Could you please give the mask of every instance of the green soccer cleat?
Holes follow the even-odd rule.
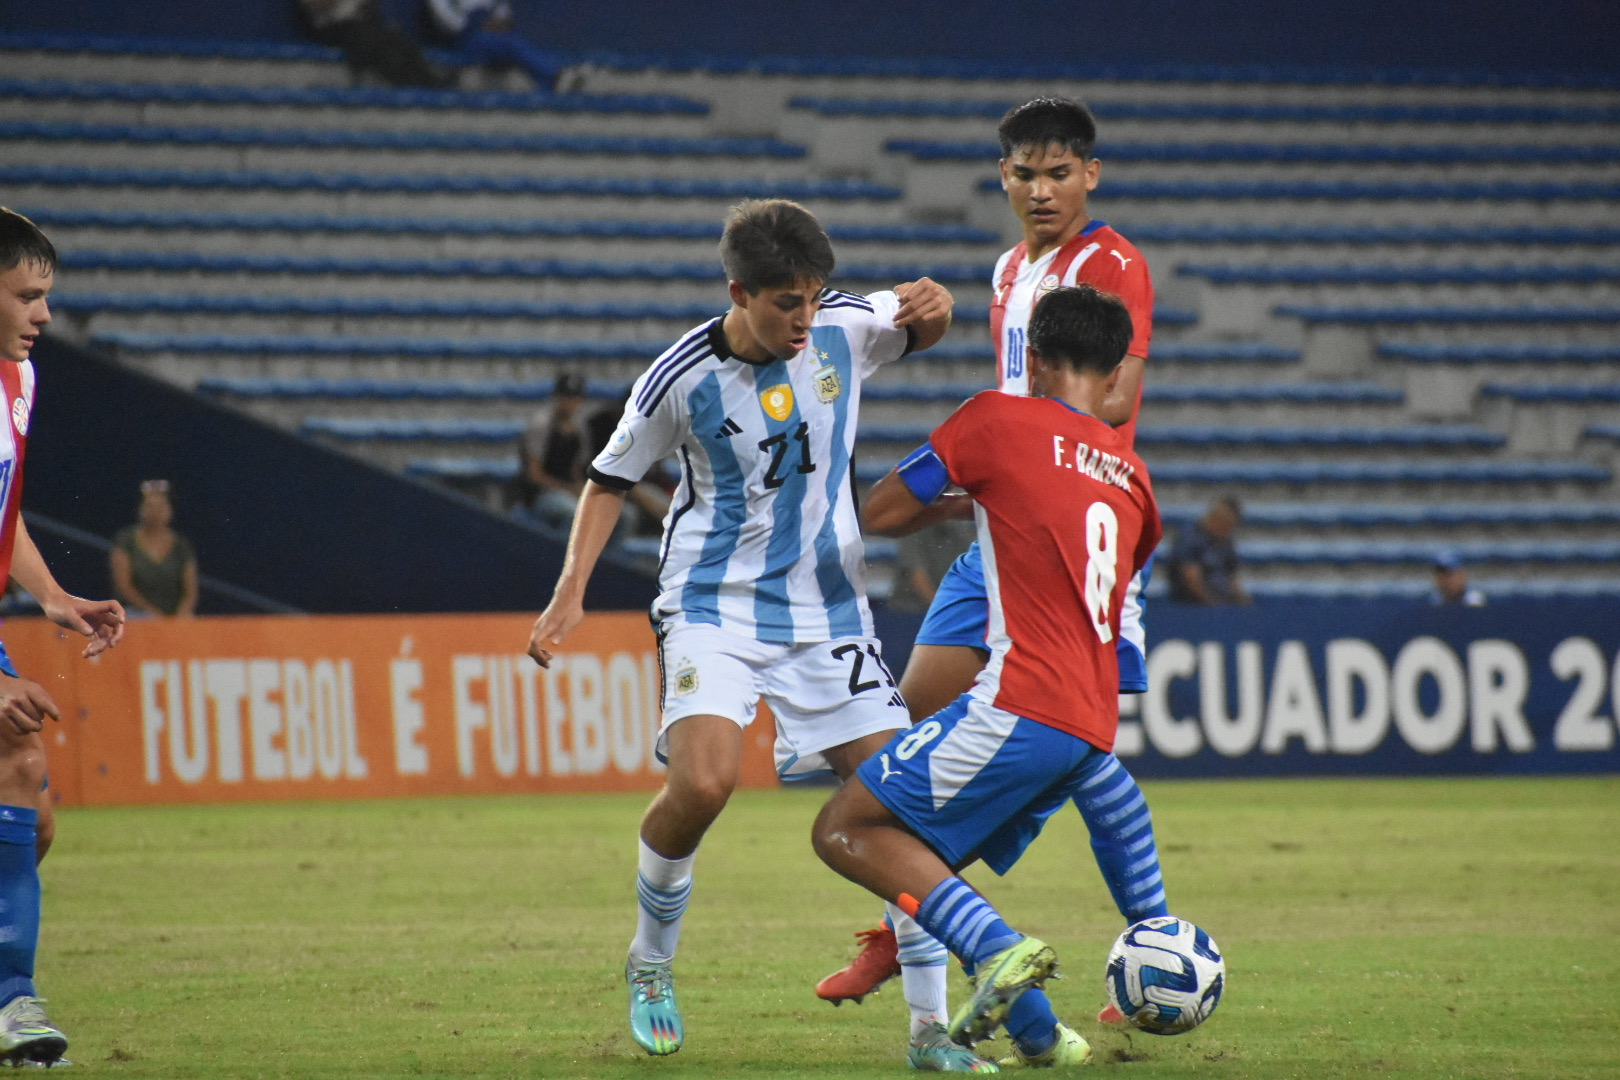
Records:
[[[68,1041],[63,1032],[51,1025],[43,1007],[44,1000],[21,995],[0,1008],[0,1062],[14,1066],[32,1063],[49,1066],[59,1062],[67,1050]]]
[[[671,963],[638,966],[631,960],[626,967],[626,977],[629,988],[629,1013],[632,1038],[650,1055],[661,1056],[675,1053],[681,1046],[684,1036],[684,1027],[676,999]]]
[[[1012,1005],[1027,990],[1041,985],[1055,973],[1057,963],[1054,951],[1038,938],[1027,937],[995,954],[978,966],[978,973],[973,980],[974,992],[970,999],[954,1016],[948,1032],[951,1040],[970,1048],[978,1042],[990,1038],[1005,1021]]]
[[[920,1033],[912,1038],[907,1055],[908,1063],[913,1070],[966,1073],[995,1073],[1000,1071],[995,1063],[977,1056],[967,1049],[951,1041],[944,1025],[933,1021]]]
[[[1044,1068],[1089,1065],[1092,1060],[1092,1051],[1088,1042],[1077,1032],[1060,1022],[1056,1028],[1057,1038],[1052,1047],[1042,1054],[1027,1056],[1013,1042],[1011,1055],[1001,1059],[999,1065],[1006,1067],[1023,1067]]]

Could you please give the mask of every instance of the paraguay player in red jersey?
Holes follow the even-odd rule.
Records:
[[[952,1020],[950,1035],[968,1047],[1007,1025],[1019,1064],[1081,1064],[1091,1055],[1084,1038],[1058,1021],[1040,986],[1055,968],[1055,956],[1042,942],[1015,932],[956,872],[977,860],[1005,874],[1057,809],[1112,784],[1120,767],[1113,755],[1120,676],[1115,650],[1127,587],[1163,534],[1147,471],[1116,430],[1097,416],[1118,389],[1132,321],[1119,299],[1082,286],[1055,290],[1040,300],[1030,323],[1031,398],[987,390],[965,404],[870,492],[862,517],[869,530],[900,535],[957,512],[971,498],[983,556],[988,601],[990,658],[968,693],[891,739],[825,806],[815,826],[816,851],[830,867],[900,908],[959,957],[975,977],[973,995]],[[1130,881],[1146,863],[1157,878],[1157,857],[1149,829],[1144,848],[1103,866]],[[944,494],[953,483],[967,494]]]
[[[59,719],[59,710],[43,686],[21,677],[0,645],[0,1060],[15,1065],[31,1062],[49,1065],[61,1059],[68,1039],[49,1022],[32,982],[42,903],[36,863],[50,843],[51,825],[44,744],[40,734],[46,718]],[[47,300],[57,260],[53,245],[29,219],[0,207],[0,381],[8,420],[0,431],[0,582],[15,580],[36,599],[52,622],[90,637],[83,655],[90,657],[119,642],[125,614],[116,600],[92,601],[68,595],[49,572],[20,515],[21,475],[34,396],[34,369],[29,355],[50,317]]]
[[[1116,427],[1126,448],[1132,447],[1152,329],[1153,288],[1147,264],[1140,252],[1113,228],[1090,216],[1087,199],[1101,177],[1095,120],[1083,104],[1069,99],[1038,98],[1011,109],[998,124],[1001,182],[1024,239],[1000,257],[995,268],[991,320],[999,389],[1010,394],[1029,394],[1028,325],[1036,301],[1056,288],[1087,284],[1120,297],[1131,316],[1132,333],[1114,390],[1098,407],[1096,417]],[[987,660],[988,605],[980,548],[976,543],[950,567],[929,607],[900,683],[913,721],[931,715],[966,691]],[[945,995],[938,948],[907,922],[889,917],[878,927],[857,934],[863,949],[851,964],[821,980],[815,992],[827,1001],[860,1000],[888,979],[904,973],[908,1001]],[[1106,874],[1105,849],[1138,844],[1150,825],[1145,810],[1122,821],[1115,812],[1123,805],[1141,804],[1140,790],[1126,768],[1117,767],[1114,786],[1081,805]],[[1140,594],[1146,571],[1129,586],[1117,647],[1122,691],[1135,694],[1146,689]],[[1108,883],[1127,923],[1163,913],[1163,890],[1146,886],[1134,893],[1110,876]],[[1108,1007],[1104,1019],[1119,1019]]]

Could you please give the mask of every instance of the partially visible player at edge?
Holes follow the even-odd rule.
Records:
[[[60,719],[59,709],[43,686],[21,677],[0,644],[0,1061],[15,1065],[30,1061],[49,1065],[60,1060],[68,1047],[67,1037],[49,1021],[33,982],[41,909],[41,893],[37,865],[54,835],[42,735],[45,718]],[[29,219],[0,207],[0,383],[9,419],[0,438],[0,582],[15,580],[37,600],[53,623],[89,637],[83,656],[92,657],[119,642],[124,628],[124,611],[116,600],[90,601],[70,595],[54,580],[19,514],[22,472],[36,379],[30,353],[51,316],[47,305],[58,257],[52,244]]]
[[[637,929],[627,961],[632,1036],[651,1055],[674,1053],[685,1036],[671,966],[692,883],[695,851],[736,785],[746,727],[763,696],[777,717],[777,767],[786,776],[828,768],[845,778],[910,718],[884,665],[865,597],[864,552],[849,473],[863,382],[881,365],[936,343],[949,327],[952,297],[927,277],[863,297],[824,288],[836,261],[826,233],[809,212],[793,203],[769,200],[736,206],[727,220],[720,249],[732,305],[728,313],[690,331],[638,378],[615,435],[590,466],[552,602],[534,625],[528,653],[544,666],[582,618],[585,585],[615,524],[626,492],[665,456],[678,454],[683,476],[665,523],[659,594],[652,608],[664,681],[659,755],[669,765],[663,789],[648,808],[640,829]],[[945,1001],[916,1001],[907,1060],[931,1072],[995,1070],[945,1037]]]
[[[1090,218],[1086,199],[1100,178],[1101,163],[1094,155],[1097,125],[1086,106],[1068,99],[1039,98],[1009,110],[998,126],[1001,183],[1023,230],[1024,241],[1003,254],[996,264],[991,319],[1001,391],[1028,394],[1027,326],[1037,299],[1061,286],[1088,284],[1121,298],[1132,318],[1133,333],[1114,391],[1099,408],[1098,417],[1116,427],[1126,447],[1132,446],[1152,328],[1153,290],[1147,264],[1138,249],[1105,223]],[[988,658],[985,638],[988,609],[979,548],[975,544],[946,573],[920,629],[900,685],[914,721],[933,714],[967,690]],[[1120,875],[1152,845],[1151,819],[1137,783],[1121,764],[1111,783],[1076,802],[1091,831],[1093,848],[1112,894],[1127,923],[1167,912],[1156,860],[1144,875]],[[820,981],[817,995],[836,1004],[862,998],[905,969],[915,944],[906,934],[898,935],[886,922],[856,935],[863,948],[851,964]],[[1128,594],[1119,645],[1122,691],[1139,693],[1146,688],[1138,580]],[[1099,1019],[1122,1019],[1109,1007]]]
[[[1126,591],[1163,533],[1147,472],[1120,434],[1095,416],[1118,389],[1132,321],[1120,299],[1084,286],[1057,289],[1040,300],[1028,327],[1031,398],[985,390],[966,403],[867,495],[862,520],[870,531],[901,535],[973,502],[988,588],[991,658],[968,693],[895,737],[827,802],[813,830],[817,853],[830,867],[904,910],[959,957],[974,978],[974,993],[952,1020],[949,1035],[969,1048],[1006,1024],[1016,1052],[1002,1064],[1044,1066],[1085,1064],[1091,1050],[1080,1034],[1059,1023],[1040,986],[1057,966],[1051,948],[1017,932],[955,872],[979,859],[1003,875],[1066,800],[1081,802],[1119,769],[1111,752],[1118,725],[1119,666],[1115,652]],[[954,483],[966,496],[943,495]]]

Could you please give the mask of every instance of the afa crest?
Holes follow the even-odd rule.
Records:
[[[772,386],[760,392],[759,398],[762,408],[772,418],[778,421],[786,421],[792,413],[794,406],[794,396],[791,385],[784,383]]]
[[[814,371],[812,377],[817,397],[823,404],[829,404],[841,396],[843,389],[840,375],[836,367],[829,363]]]
[[[699,682],[697,668],[688,660],[683,658],[681,667],[674,673],[672,691],[675,696],[684,696],[692,693],[698,688]]]

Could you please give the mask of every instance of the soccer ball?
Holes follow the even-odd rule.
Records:
[[[1185,920],[1168,916],[1145,919],[1128,927],[1116,941],[1110,953],[1104,979],[1110,1001],[1135,1027],[1152,1034],[1167,1035],[1183,1033],[1199,1025],[1215,1011],[1223,992],[1225,965],[1217,946],[1202,929]]]

